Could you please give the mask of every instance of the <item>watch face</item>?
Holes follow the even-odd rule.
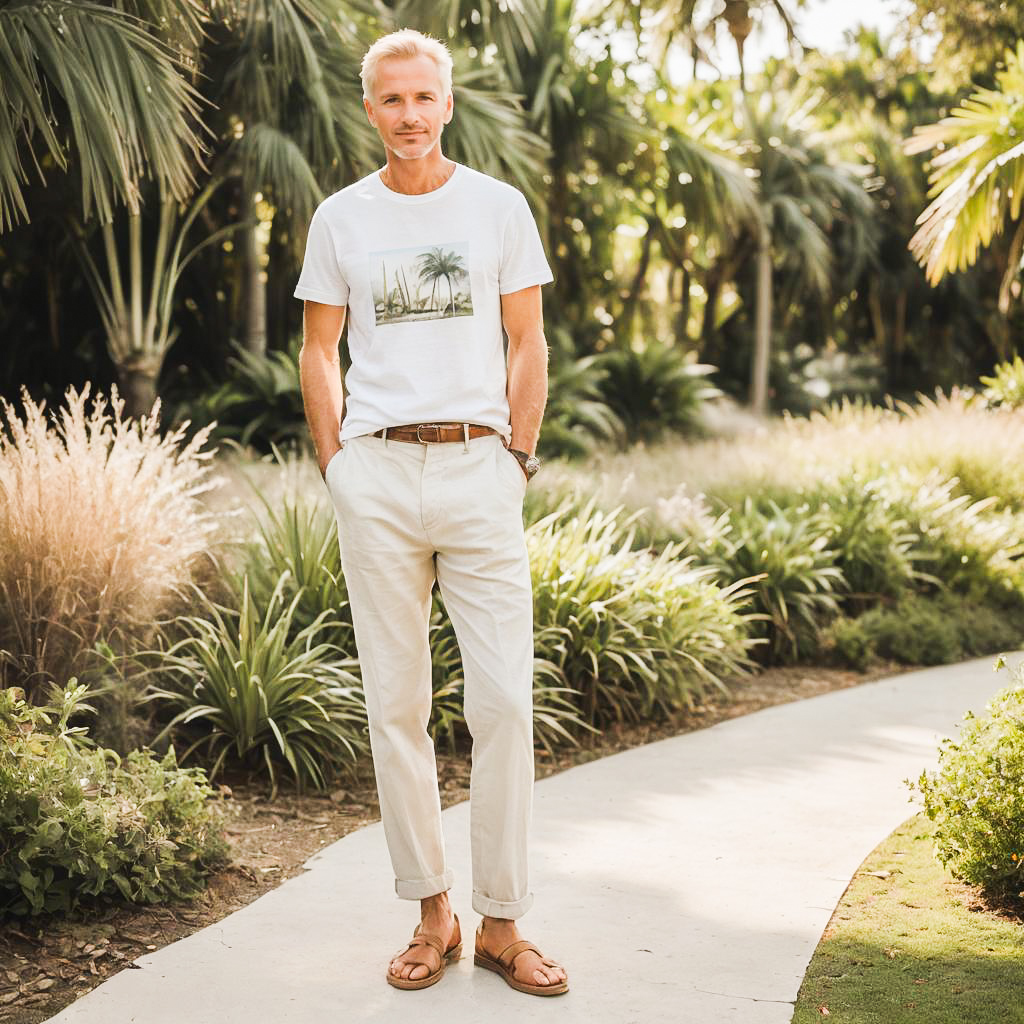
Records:
[[[541,463],[539,458],[535,456],[529,456],[526,461],[524,466],[528,478],[532,478],[540,468]]]

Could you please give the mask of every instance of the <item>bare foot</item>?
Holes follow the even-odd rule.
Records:
[[[437,935],[447,951],[461,940],[456,936],[456,921],[445,892],[421,901],[421,912],[420,933]],[[429,946],[417,945],[396,956],[389,965],[389,972],[396,977],[412,980],[418,980],[426,977],[440,966],[437,952]]]
[[[542,958],[532,951],[526,950],[516,956],[513,962],[513,977],[518,981],[528,984],[547,985],[558,984],[567,980],[566,970],[559,966],[552,967],[544,964]],[[523,939],[514,920],[484,917],[480,928],[480,942],[485,952],[496,959],[508,946]]]

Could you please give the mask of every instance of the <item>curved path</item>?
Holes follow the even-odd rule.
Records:
[[[380,824],[350,834],[312,857],[306,871],[228,918],[135,962],[141,969],[123,971],[51,1019],[60,1024],[319,1024],[323,1022],[519,1022],[788,1024],[806,966],[850,878],[875,845],[913,812],[903,780],[935,764],[938,738],[954,734],[966,709],[980,710],[1010,678],[988,659],[920,671],[767,710],[580,766],[536,784],[532,869],[536,904],[521,924],[524,933],[569,969],[572,990],[565,996],[542,1000],[511,991],[497,976],[472,966],[472,933],[477,920],[469,908],[468,804],[444,811],[450,860],[457,879],[451,898],[463,924],[468,954],[428,991],[402,992],[385,984],[384,967],[417,920],[416,905],[396,899]]]

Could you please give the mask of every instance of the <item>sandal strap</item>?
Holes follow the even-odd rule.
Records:
[[[532,951],[542,958],[542,955],[535,945],[526,940],[518,940],[507,947],[497,958],[499,963],[508,970],[511,970],[515,959],[520,953],[527,951]]]
[[[433,949],[437,953],[439,958],[443,960],[445,951],[442,940],[436,935],[425,933],[418,933],[407,945],[406,952],[416,946],[428,946]]]

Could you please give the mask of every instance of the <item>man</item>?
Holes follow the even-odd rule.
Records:
[[[529,207],[518,190],[445,158],[439,140],[453,113],[450,55],[444,45],[409,29],[379,39],[362,60],[364,107],[386,150],[385,167],[326,199],[313,216],[296,297],[306,301],[300,370],[305,408],[319,464],[336,509],[345,575],[362,669],[381,814],[400,898],[420,900],[421,918],[412,941],[387,966],[388,984],[407,989],[431,986],[461,953],[461,929],[447,897],[453,878],[445,863],[434,752],[427,730],[432,694],[427,618],[435,578],[458,636],[465,674],[465,717],[473,738],[471,786],[472,906],[483,918],[475,940],[475,963],[494,971],[519,991],[549,996],[567,991],[566,971],[520,937],[516,922],[531,906],[526,862],[533,779],[532,704],[532,597],[521,505],[529,477],[539,465],[534,455],[547,393],[547,349],[543,331],[540,286],[552,279]],[[347,316],[351,362],[344,398],[337,345]]]

